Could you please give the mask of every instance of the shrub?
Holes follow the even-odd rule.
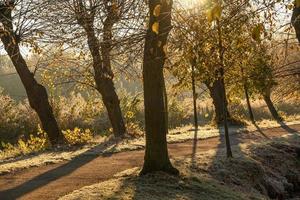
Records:
[[[31,134],[29,135],[29,139],[18,139],[17,144],[13,145],[10,143],[1,142],[1,145],[3,149],[0,153],[1,153],[1,157],[14,157],[20,155],[25,155],[37,152],[43,151],[50,146],[50,144],[48,140],[47,134],[38,126],[38,131],[35,135]]]
[[[73,145],[79,145],[84,144],[92,140],[93,136],[92,132],[88,129],[83,130],[77,127],[72,130],[69,129],[65,131],[62,131],[66,140],[68,144]]]
[[[27,101],[22,102],[18,103],[13,99],[7,95],[4,94],[2,89],[0,87],[0,114],[1,112],[0,119],[0,141],[8,143],[9,142],[16,143],[20,137],[30,138],[29,137],[28,133],[33,132],[38,132],[38,120],[37,116],[34,112],[29,106]],[[3,148],[2,146],[0,143],[0,149]]]

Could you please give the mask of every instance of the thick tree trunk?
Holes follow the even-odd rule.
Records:
[[[213,101],[214,109],[215,111],[213,119],[214,122],[219,125],[223,123],[224,123],[223,106],[222,91],[223,85],[221,80],[215,80],[212,86],[211,86],[208,84],[206,84],[209,90],[210,95]],[[231,117],[228,111],[227,112],[227,119],[230,119]],[[227,106],[227,102],[226,100],[226,104]]]
[[[6,51],[13,63],[26,91],[29,101],[30,106],[36,111],[38,115],[43,129],[47,134],[52,145],[53,144],[57,144],[63,138],[56,120],[54,116],[52,108],[48,100],[47,92],[45,88],[35,80],[34,75],[30,71],[28,67],[26,62],[22,56],[20,52],[18,39],[13,31],[12,19],[11,12],[11,8],[5,7],[0,7],[1,14],[0,19],[4,27],[7,32],[1,36],[1,40],[4,45]]]
[[[89,48],[93,59],[93,66],[95,73],[94,77],[96,84],[98,92],[101,94],[103,101],[108,113],[109,119],[113,128],[113,132],[116,137],[123,137],[126,132],[125,124],[123,118],[120,106],[120,102],[114,86],[113,79],[113,73],[111,69],[111,61],[110,57],[112,34],[112,29],[113,25],[117,19],[114,13],[113,8],[109,7],[109,8],[106,20],[104,21],[103,34],[103,41],[100,45],[93,26],[94,18],[94,12],[88,13],[81,0],[78,0],[75,5],[76,10],[76,14],[78,22],[85,30],[87,35],[88,43]]]
[[[144,51],[143,76],[144,94],[145,115],[146,137],[146,148],[143,168],[141,172],[142,175],[156,171],[162,171],[173,174],[178,174],[178,170],[173,167],[169,159],[167,145],[166,135],[167,131],[166,122],[166,110],[164,100],[164,80],[163,69],[166,55],[164,49],[167,42],[168,34],[171,28],[171,16],[172,0],[149,0],[150,18],[148,30],[146,36]]]
[[[272,101],[270,95],[271,97],[270,93],[267,93],[263,95],[264,100],[267,105],[268,108],[271,114],[276,121],[281,122],[283,120],[278,113]]]
[[[99,92],[102,96],[103,101],[108,113],[109,118],[112,126],[114,135],[117,137],[121,137],[125,135],[126,130],[120,106],[120,102],[114,86],[112,73],[110,67],[110,60],[103,62],[106,60],[102,60],[99,51],[99,46],[97,45],[98,41],[93,31],[90,32],[88,32],[88,42],[90,50],[92,54],[93,60],[93,65],[95,72],[95,81]]]
[[[164,86],[164,98],[165,114],[165,121],[167,129],[166,135],[167,134],[170,132],[168,131],[169,125],[168,121],[169,117],[168,104],[168,97],[167,90],[165,82],[165,79],[163,84]]]
[[[296,36],[299,42],[300,42],[300,7],[296,5],[294,6],[296,7],[294,7],[291,21],[296,33]]]

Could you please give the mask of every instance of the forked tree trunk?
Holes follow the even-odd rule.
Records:
[[[268,92],[263,95],[263,96],[265,103],[266,103],[269,110],[271,114],[276,121],[281,122],[283,120],[278,113],[271,99],[271,96],[269,92]]]
[[[166,57],[165,52],[165,46],[167,42],[168,34],[171,29],[171,18],[172,0],[149,0],[150,19],[146,36],[144,51],[143,72],[144,99],[145,111],[146,144],[144,163],[141,175],[157,171],[162,171],[173,174],[179,174],[178,170],[173,167],[169,159],[166,136],[167,131],[165,114],[166,110],[164,100],[164,80],[163,69]]]
[[[219,125],[224,123],[223,107],[222,88],[223,88],[221,80],[215,80],[211,86],[208,84],[205,85],[208,87],[210,95],[213,101],[214,109],[215,112],[213,117],[213,121],[217,124]],[[227,112],[227,119],[230,119],[231,117],[228,111]],[[226,103],[227,105],[227,100]]]
[[[87,10],[84,6],[82,0],[75,1],[76,16],[78,23],[83,27],[87,35],[89,49],[93,59],[93,67],[95,74],[94,78],[95,80],[98,92],[101,94],[103,102],[107,110],[108,115],[112,126],[114,135],[117,137],[123,137],[126,132],[125,124],[123,118],[120,106],[120,101],[116,92],[113,81],[113,73],[111,69],[111,61],[110,57],[112,34],[112,28],[117,19],[113,12],[113,8],[109,8],[108,12],[107,17],[104,22],[103,33],[103,41],[100,45],[94,29],[93,22],[94,22],[95,14],[93,10],[89,12]]]
[[[52,108],[48,100],[48,96],[45,87],[38,83],[29,69],[26,62],[22,56],[20,52],[19,46],[19,42],[17,37],[13,31],[12,17],[11,12],[13,7],[0,5],[0,21],[3,25],[7,33],[1,35],[1,40],[4,45],[5,49],[11,60],[23,84],[27,94],[30,106],[36,111],[38,115],[43,129],[47,134],[51,144],[56,144],[64,138],[61,133],[57,122],[54,116]]]

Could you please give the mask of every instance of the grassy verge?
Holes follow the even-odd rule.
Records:
[[[26,168],[43,165],[46,164],[57,163],[71,159],[81,154],[86,154],[86,153],[98,155],[115,153],[125,151],[139,150],[144,148],[144,137],[134,138],[128,138],[121,141],[114,139],[111,135],[106,137],[96,137],[86,145],[71,147],[67,146],[59,149],[49,149],[39,152],[29,152],[25,155],[17,148],[13,148],[9,151],[0,151],[0,174],[8,173]],[[167,138],[169,143],[178,143],[194,139],[194,132],[191,126],[187,126],[171,130]],[[198,139],[204,139],[218,136],[223,134],[223,130],[210,126],[205,126],[200,128],[198,136]],[[231,127],[230,131],[232,134],[256,130],[254,126],[250,125],[245,127]],[[278,124],[272,121],[267,123],[266,121],[258,125],[263,128],[267,128],[278,127]],[[288,122],[287,125],[300,124],[300,121],[294,121],[292,122]],[[92,152],[89,150],[94,149]]]
[[[244,144],[234,147],[234,153],[235,157],[232,159],[225,159],[225,149],[213,150],[199,154],[192,158],[179,157],[172,160],[182,173],[177,178],[160,172],[141,177],[137,176],[140,169],[136,168],[125,171],[116,175],[113,179],[93,185],[84,187],[69,194],[61,198],[61,200],[82,199],[144,199],[148,200],[161,199],[203,199],[207,200],[230,199],[266,199],[270,198],[281,199],[286,199],[294,197],[294,192],[299,191],[300,181],[299,159],[300,153],[300,137],[296,135],[289,135],[276,140],[258,143]],[[284,164],[281,159],[284,159]]]

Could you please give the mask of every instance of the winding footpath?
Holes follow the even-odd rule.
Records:
[[[144,150],[136,150],[138,151],[123,152],[105,156],[89,154],[80,155],[74,158],[70,161],[62,162],[58,164],[53,164],[35,167],[0,176],[0,200],[21,199],[26,199],[41,200],[45,199],[49,200],[56,199],[82,187],[94,184],[112,178],[114,174],[130,168],[141,166],[143,162]],[[212,149],[216,149],[224,148],[224,137],[216,137],[203,140],[198,140],[196,148],[194,148],[194,141],[189,141],[182,143],[170,144],[168,145],[171,158],[181,156],[191,156],[196,152],[204,152]],[[265,136],[271,138],[278,137],[290,133],[300,132],[300,124],[294,125],[267,129],[260,131],[251,132],[231,135],[231,141],[232,145],[237,145],[241,143],[246,143],[252,141],[260,141],[266,138]],[[262,136],[262,131],[266,135]]]

